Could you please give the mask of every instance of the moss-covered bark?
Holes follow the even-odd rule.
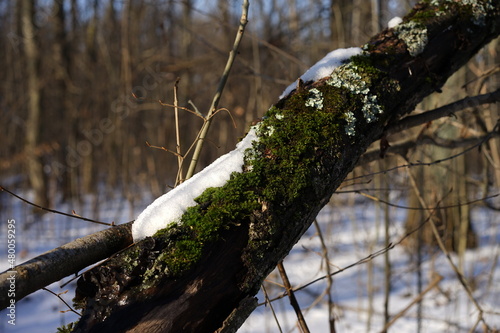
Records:
[[[288,252],[304,232],[367,147],[382,135],[385,126],[411,111],[422,98],[438,89],[455,70],[459,68],[484,45],[498,34],[500,29],[499,3],[491,1],[477,1],[485,11],[481,12],[469,0],[465,6],[453,1],[424,1],[416,6],[399,27],[381,32],[364,46],[365,54],[355,57],[352,62],[337,69],[331,76],[315,82],[308,82],[272,107],[257,125],[259,140],[246,155],[244,172],[234,174],[224,187],[207,189],[197,200],[198,205],[189,209],[179,224],[174,224],[118,254],[102,265],[85,274],[79,281],[77,302],[85,310],[75,332],[102,331],[112,328],[114,332],[137,329],[150,332],[217,331],[227,318],[247,314],[254,304],[249,298],[256,294],[263,279]]]

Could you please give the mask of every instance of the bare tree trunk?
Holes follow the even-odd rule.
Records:
[[[192,59],[193,40],[192,31],[192,0],[188,0],[182,2],[182,30],[180,43],[179,56],[180,61],[187,61],[188,59]],[[181,98],[181,103],[186,103],[190,98],[192,90],[191,84],[192,71],[188,66],[183,72],[179,87],[180,92],[181,96],[185,96],[185,98]]]
[[[43,169],[42,161],[35,151],[39,143],[41,120],[41,93],[39,75],[39,56],[36,43],[36,32],[34,24],[34,17],[35,13],[34,0],[22,0],[21,4],[22,8],[21,16],[24,47],[24,54],[26,62],[26,68],[28,80],[27,94],[28,100],[28,116],[26,121],[25,148],[27,159],[27,163],[28,175],[31,186],[35,194],[35,201],[40,205],[47,206],[48,202],[46,184]]]
[[[340,48],[345,46],[345,41],[346,43],[344,16],[345,11],[342,11],[341,6],[346,3],[343,1],[337,1],[331,0],[330,5],[330,35],[333,45]]]

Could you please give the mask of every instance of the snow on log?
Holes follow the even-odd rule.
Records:
[[[330,52],[324,57],[307,70],[300,78],[303,82],[316,81],[322,78],[329,76],[334,70],[336,68],[349,61],[352,56],[360,54],[362,51],[362,49],[358,47],[352,47],[350,48],[343,48],[334,50]],[[285,89],[279,98],[281,99],[287,96],[296,88],[298,79],[296,80]]]
[[[220,157],[204,169],[172,190],[163,195],[158,198],[143,211],[139,215],[132,226],[132,233],[133,237],[136,242],[149,236],[153,236],[156,232],[167,227],[168,224],[179,222],[181,216],[185,213],[188,208],[196,205],[194,199],[202,194],[208,187],[219,187],[224,185],[230,177],[233,172],[241,172],[243,167],[245,151],[252,147],[252,142],[258,140],[255,132],[255,128],[251,128],[243,140],[239,142],[234,150]]]

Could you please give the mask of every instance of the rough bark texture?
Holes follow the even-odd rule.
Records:
[[[271,108],[259,125],[259,139],[246,158],[244,172],[234,175],[223,187],[208,190],[198,198],[198,206],[189,209],[180,222],[112,257],[102,265],[88,272],[79,280],[76,303],[85,310],[74,332],[139,332],[234,332],[256,304],[250,300],[257,292],[262,281],[299,239],[368,146],[382,135],[385,127],[413,109],[422,98],[439,89],[449,76],[468,61],[481,47],[498,35],[500,28],[499,2],[487,1],[465,6],[453,1],[446,1],[437,8],[427,1],[417,5],[397,30],[384,30],[365,45],[366,55],[357,57],[347,66],[337,69],[333,78],[326,78],[313,83],[307,83]]]
[[[114,254],[122,249],[132,243],[131,227],[131,223],[127,223],[87,236],[78,239],[72,242],[56,248],[0,274],[0,295],[7,295],[11,281],[8,279],[15,276],[16,289],[15,296],[16,301],[44,287],[65,277],[76,273],[89,266]],[[6,296],[0,299],[0,308],[2,309],[10,305],[10,301]]]

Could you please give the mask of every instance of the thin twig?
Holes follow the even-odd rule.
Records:
[[[184,162],[189,154],[196,145],[199,140],[201,140],[201,136],[203,128],[203,124],[201,128],[198,132],[194,140],[184,154],[181,153],[180,148],[180,140],[181,139],[177,138],[177,152],[162,146],[155,146],[146,141],[146,145],[151,148],[160,149],[170,153],[178,157],[178,168],[176,178],[176,182],[174,187],[191,177],[182,178],[182,171]],[[204,124],[209,120],[216,116],[219,112],[223,111],[227,112],[230,117],[234,127],[236,128],[236,123],[233,116],[229,110],[225,108],[218,109],[214,112],[208,118],[203,117],[194,104],[190,101],[189,101],[195,110],[195,112],[187,108],[160,102],[164,106],[174,107],[174,110],[178,109],[187,111],[194,114],[198,116],[203,120]],[[176,128],[176,135],[179,136],[179,130],[180,129]],[[204,140],[210,141],[205,138]],[[214,145],[218,147],[215,143]]]
[[[308,333],[310,332],[308,328],[307,324],[304,318],[297,300],[295,296],[294,292],[289,280],[285,269],[283,265],[283,261],[280,261],[277,266],[281,277],[284,283],[286,292],[289,297],[291,306],[292,306],[297,316],[300,329],[304,333]]]
[[[381,331],[382,332],[386,332],[389,327],[391,326],[401,317],[414,305],[418,302],[420,302],[427,293],[438,285],[439,282],[443,280],[443,276],[437,275],[421,293],[414,299],[402,310],[391,319],[384,327]]]
[[[174,85],[174,109],[175,119],[176,141],[176,150],[178,154],[177,156],[178,162],[178,171],[176,179],[175,186],[176,186],[182,182],[182,167],[183,157],[181,154],[181,145],[180,136],[179,123],[179,119],[178,110],[179,112],[178,103],[178,86],[180,79],[178,77]]]
[[[405,156],[410,150],[423,145],[432,145],[444,148],[451,149],[459,148],[468,146],[472,144],[485,143],[489,140],[500,136],[500,132],[497,130],[493,130],[481,136],[462,138],[455,140],[447,140],[426,135],[420,136],[417,138],[412,138],[399,141],[391,144],[384,152],[384,156],[388,155],[388,154]],[[381,150],[378,146],[367,150],[360,158],[357,165],[363,165],[381,158]]]
[[[325,292],[326,292],[328,301],[328,308],[330,333],[335,333],[336,331],[335,327],[334,308],[333,298],[332,297],[331,292],[333,285],[333,280],[331,274],[330,261],[328,253],[328,249],[325,243],[321,228],[319,224],[315,218],[314,223],[317,230],[322,250],[322,255],[325,261],[325,268],[327,275],[327,284]]]
[[[387,205],[393,207],[409,210],[435,210],[446,209],[464,206],[471,205],[478,202],[486,201],[486,200],[500,196],[500,193],[488,196],[478,199],[456,204],[444,206],[428,207],[413,207],[394,204],[390,202],[383,200],[369,194],[358,191],[353,191],[374,201],[382,203]]]
[[[278,319],[276,313],[272,304],[269,300],[268,294],[264,284],[261,284],[261,288],[264,294],[266,305],[269,305],[275,321],[278,327],[280,333],[282,333],[283,332]]]
[[[239,26],[233,46],[232,50],[231,50],[223,73],[206,118],[208,120],[203,125],[199,136],[193,156],[186,175],[186,179],[190,178],[194,173],[204,142],[206,136],[211,123],[211,116],[216,110],[226,83],[233,64],[234,63],[241,40],[244,33],[247,22],[249,2],[248,0],[244,0],[242,6],[242,12]]]
[[[196,108],[196,111],[194,111],[190,109],[185,107],[177,106],[177,109],[186,111],[193,114],[202,119],[205,120],[205,118]],[[172,104],[162,102],[160,99],[159,101],[158,101],[160,105],[165,106],[171,107],[175,109],[176,106]]]
[[[457,277],[458,280],[463,287],[467,295],[478,311],[478,320],[482,321],[485,326],[488,327],[489,332],[489,327],[485,321],[483,316],[484,312],[482,308],[472,294],[472,290],[468,282],[453,261],[449,252],[446,248],[442,240],[435,222],[433,217],[431,215],[430,222],[431,229],[434,235],[439,247],[444,254],[452,269]],[[409,172],[409,177],[414,191],[422,207],[426,208],[427,205],[419,189],[415,178],[411,172]]]
[[[65,291],[61,293],[56,293],[44,287],[44,288],[41,289],[44,290],[50,293],[58,298],[68,307],[69,311],[70,311],[76,314],[81,317],[82,315],[71,307],[60,295],[63,294],[67,293],[67,291]],[[67,312],[66,310],[65,312]]]
[[[204,117],[200,111],[198,109],[192,100],[188,100],[188,104],[190,104],[193,108],[196,114],[200,116],[200,117],[204,119]]]
[[[481,137],[477,139],[478,141],[464,150],[456,154],[447,157],[442,159],[436,160],[429,162],[409,162],[403,165],[398,165],[394,167],[380,171],[354,177],[347,179],[351,181],[362,178],[370,177],[378,174],[382,174],[403,168],[408,168],[416,166],[429,166],[441,163],[445,161],[451,160],[463,155],[472,150],[478,148],[492,138],[497,137],[500,129],[500,125],[498,123],[492,131]],[[375,159],[372,155],[371,157],[365,159],[362,157],[361,159],[362,163],[366,163]],[[405,158],[404,154],[399,154]],[[378,157],[380,155],[377,150]],[[370,153],[373,154],[373,151]]]
[[[115,222],[108,223],[95,220],[87,218],[85,218],[75,214],[70,214],[44,207],[29,201],[14,193],[2,186],[0,186],[0,191],[2,191],[6,192],[24,202],[32,206],[42,210],[73,218],[85,221],[103,225],[111,226],[115,226]]]
[[[162,146],[156,146],[152,145],[147,141],[145,142],[148,147],[151,148],[163,150],[172,154],[182,159],[183,157],[184,156],[177,152],[175,152],[169,149]]]
[[[353,263],[338,269],[337,271],[331,273],[330,276],[334,276],[341,273],[354,267],[368,262],[372,260],[381,255],[386,253],[402,243],[409,237],[422,228],[428,222],[435,212],[436,210],[430,212],[428,217],[414,229],[407,232],[398,240],[395,242],[391,242],[386,246]],[[328,276],[324,275],[301,286],[293,288],[293,291],[296,292],[305,289],[310,286],[318,282],[328,278]],[[278,296],[268,301],[272,302],[282,298],[287,295],[281,295],[283,296]],[[260,303],[259,306],[264,305],[264,303]]]

